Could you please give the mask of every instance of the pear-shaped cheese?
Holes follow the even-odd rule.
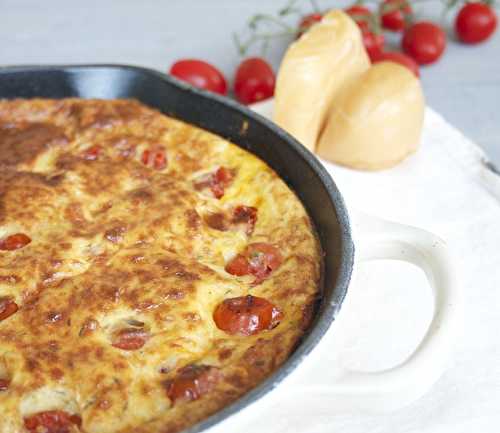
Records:
[[[310,150],[314,150],[330,104],[335,102],[335,96],[339,89],[368,69],[370,65],[362,40],[359,28],[353,20],[344,12],[336,10],[326,14],[320,23],[315,25],[288,48],[279,70],[275,94],[274,121],[289,132]]]
[[[425,103],[420,82],[407,68],[392,62],[381,62],[374,65],[356,80],[343,89],[332,107],[319,141],[317,151],[320,156],[334,162],[357,169],[376,170],[393,166],[410,154],[416,151],[419,145],[423,123]]]

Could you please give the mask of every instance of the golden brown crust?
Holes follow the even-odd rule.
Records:
[[[82,417],[82,430],[88,433],[138,433],[177,432],[226,406],[261,381],[286,360],[312,318],[312,306],[317,298],[321,256],[311,223],[300,202],[271,169],[255,157],[215,135],[163,115],[132,100],[107,101],[70,99],[0,101],[0,240],[13,233],[25,233],[32,241],[21,249],[0,252],[0,297],[14,301],[20,310],[0,323],[0,380],[10,383],[5,391],[0,391],[0,433],[24,432],[23,417],[47,410],[62,410]],[[269,300],[284,313],[278,327],[245,337],[227,334],[216,327],[211,314],[223,299],[251,294]],[[235,277],[224,270],[227,261],[253,242],[269,242],[278,248],[285,261],[266,279],[256,286],[250,276]],[[214,366],[216,372],[198,400],[171,402],[165,389],[186,365]],[[219,167],[227,167],[234,177],[219,200],[208,189],[194,187],[197,180],[212,174]],[[257,221],[253,230],[246,230],[226,217],[239,205],[257,207]],[[143,341],[127,341],[135,350],[119,349],[116,339],[122,329]],[[143,152],[166,151],[165,167],[146,157]]]

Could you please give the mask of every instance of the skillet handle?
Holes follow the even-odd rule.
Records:
[[[434,300],[434,316],[424,337],[413,353],[401,364],[384,371],[368,372],[343,371],[329,386],[329,390],[320,386],[313,393],[339,394],[346,405],[366,411],[390,411],[407,405],[424,395],[444,372],[459,326],[461,299],[454,267],[445,242],[433,234],[421,229],[386,221],[360,213],[352,215],[357,248],[357,260],[361,262],[384,259],[405,261],[416,265],[424,271],[432,289]]]

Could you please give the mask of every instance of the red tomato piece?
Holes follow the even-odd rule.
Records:
[[[475,44],[483,41],[489,38],[494,32],[497,26],[497,17],[493,8],[487,4],[479,2],[472,2],[470,3],[466,3],[460,10],[455,21],[455,30],[458,37],[462,42],[469,44]]]
[[[383,52],[384,44],[385,40],[383,34],[379,34],[369,31],[364,31],[363,29],[362,33],[363,43],[369,57],[371,61]]]
[[[167,165],[166,151],[160,147],[153,150],[144,150],[141,160],[144,165],[151,167],[157,170],[163,170]]]
[[[83,152],[82,156],[85,160],[92,161],[96,160],[98,158],[101,151],[101,147],[97,145],[94,145],[87,149]]]
[[[195,59],[183,59],[173,64],[170,70],[170,74],[182,80],[187,82],[196,87],[224,95],[227,93],[227,83],[222,73],[216,68],[210,64],[201,60]]]
[[[10,385],[10,381],[6,379],[0,379],[0,392],[2,392],[7,391]]]
[[[297,37],[299,37],[308,30],[313,25],[319,22],[320,22],[323,17],[324,16],[320,13],[314,13],[307,15],[302,18],[299,24],[299,28],[298,32]]]
[[[130,351],[141,349],[149,338],[150,337],[149,333],[142,329],[132,328],[126,328],[117,332],[114,337],[112,342],[112,346],[119,349]]]
[[[219,167],[212,177],[210,187],[214,196],[219,199],[224,195],[225,189],[227,187],[231,184],[234,176],[231,170],[224,167]]]
[[[217,306],[212,317],[218,328],[231,335],[240,335],[249,336],[263,331],[272,329],[278,325],[283,316],[280,310],[275,307],[272,303],[263,298],[248,295],[246,296],[237,297],[227,299]]]
[[[406,18],[412,15],[412,9],[410,5],[407,0],[384,0],[380,8],[382,26],[386,29],[392,31],[398,32],[404,30],[406,22]]]
[[[262,58],[255,57],[244,60],[238,67],[236,72],[234,88],[235,94],[238,100],[245,104],[250,104],[270,98],[274,95],[275,83],[275,75],[270,65]]]
[[[3,297],[4,298],[0,298],[0,321],[2,321],[8,318],[14,314],[19,310],[18,306],[13,300],[9,298]]]
[[[239,254],[228,262],[225,268],[226,272],[230,274],[238,276],[242,276],[247,275],[251,273],[250,265],[249,262],[245,256],[241,254]]]
[[[434,23],[426,21],[422,21],[417,23],[406,29],[402,41],[402,49],[415,60],[419,64],[429,64],[438,60],[444,52],[446,45],[446,36],[444,31]]]
[[[214,367],[205,365],[189,365],[179,370],[175,378],[166,382],[165,385],[168,398],[175,404],[181,401],[189,401],[196,400],[213,389],[221,377],[218,369]]]
[[[19,249],[24,247],[31,242],[31,238],[25,234],[21,233],[17,233],[12,235],[8,236],[0,241],[0,250],[10,251]]]
[[[280,266],[283,261],[281,254],[277,248],[270,244],[264,243],[254,243],[247,246],[246,253],[249,263],[251,272],[256,278],[254,284],[257,284],[261,282]]]
[[[52,410],[50,411],[40,412],[24,419],[24,424],[27,430],[31,433],[71,433],[71,426],[76,426],[80,429],[82,421],[80,416],[76,415],[72,415],[60,410]]]
[[[241,205],[236,207],[233,211],[233,216],[232,220],[233,224],[237,224],[238,225],[242,224],[246,226],[245,231],[246,234],[250,236],[253,231],[257,220],[257,209],[254,207]]]
[[[372,60],[375,63],[383,61],[390,61],[398,63],[406,67],[412,71],[419,78],[419,67],[417,63],[410,57],[402,53],[398,52],[382,52],[374,57]]]

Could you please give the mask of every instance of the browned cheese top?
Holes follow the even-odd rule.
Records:
[[[310,322],[314,303],[318,297],[321,255],[311,222],[301,203],[280,178],[261,160],[218,136],[169,117],[132,100],[37,100],[0,100],[0,409],[0,433],[74,433],[173,433],[183,429],[222,408],[259,383],[285,361]]]

